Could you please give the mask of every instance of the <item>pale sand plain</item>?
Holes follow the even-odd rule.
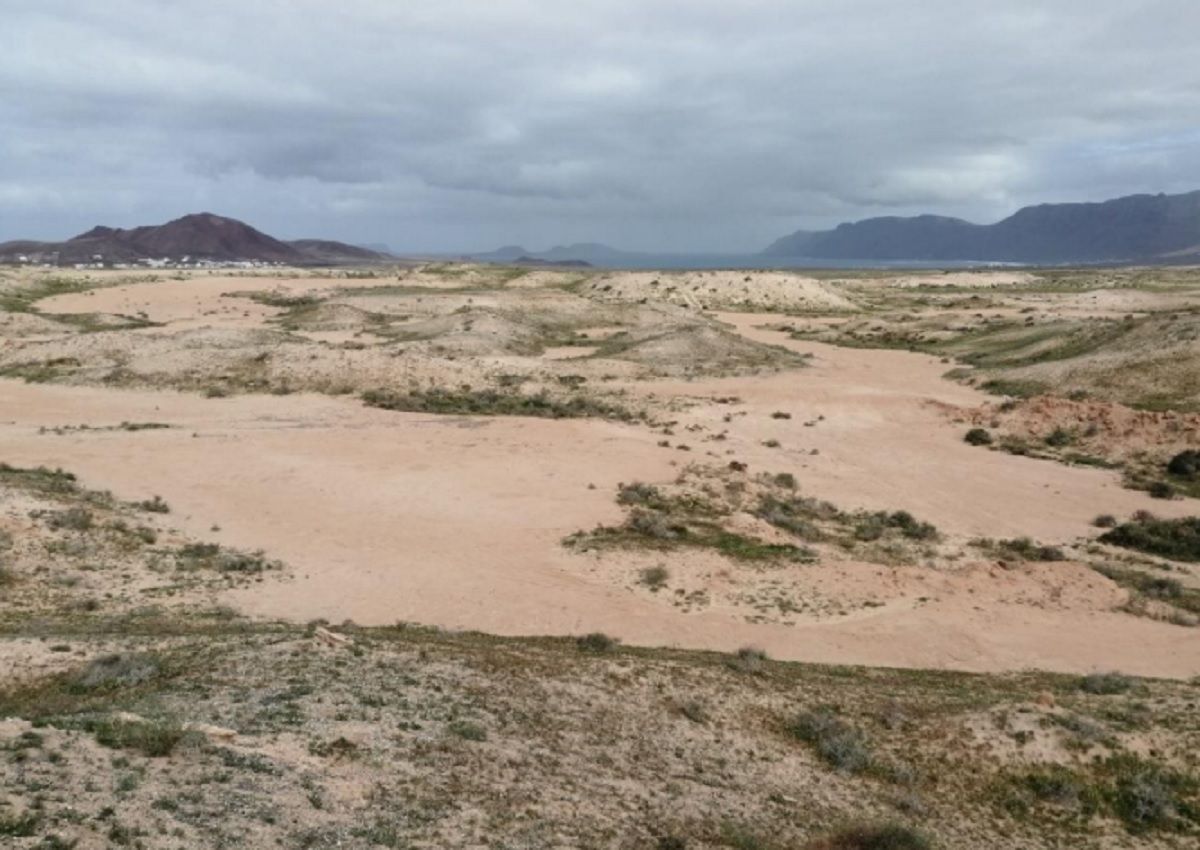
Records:
[[[1200,674],[1200,641],[1195,630],[1121,611],[1127,592],[1075,560],[1001,565],[973,550],[940,565],[883,566],[844,557],[780,567],[768,578],[794,598],[825,600],[789,617],[755,618],[737,601],[739,588],[764,581],[761,571],[730,564],[714,552],[578,552],[561,543],[571,533],[621,521],[614,494],[620,482],[670,483],[689,464],[745,463],[751,472],[792,473],[803,492],[847,509],[908,510],[951,539],[1031,537],[1042,543],[1071,546],[1097,536],[1090,522],[1097,514],[1182,516],[1194,513],[1192,500],[1162,502],[1125,488],[1110,470],[1070,466],[969,447],[948,410],[977,407],[987,396],[944,377],[947,365],[924,353],[832,347],[768,329],[778,314],[724,313],[711,318],[745,339],[809,355],[807,366],[762,374],[681,378],[629,374],[627,363],[612,361],[612,389],[671,410],[676,436],[663,448],[659,427],[594,419],[446,416],[371,409],[352,396],[250,394],[215,399],[167,390],[0,381],[0,441],[7,464],[69,468],[86,484],[131,499],[160,493],[173,507],[172,520],[193,537],[263,552],[288,564],[287,576],[230,592],[223,600],[248,615],[378,625],[403,621],[511,635],[605,632],[633,644],[728,650],[755,645],[780,659],[987,671],[1033,668],[1077,672],[1104,670],[1183,678]],[[262,329],[282,309],[230,294],[263,290],[288,297],[325,293],[348,281],[307,278],[212,278],[127,284],[50,298],[38,304],[43,312],[139,315],[164,326],[127,332],[141,335]],[[682,608],[671,593],[650,593],[636,583],[639,568],[666,562],[680,591],[706,596],[708,604]],[[45,428],[145,421],[170,424],[163,430],[43,432]],[[799,291],[823,309],[844,310],[850,302],[807,278]],[[551,345],[540,356],[479,358],[487,363],[562,360],[568,348]],[[788,281],[779,275],[754,281],[755,304]],[[442,364],[424,351],[426,374],[457,375],[462,362]],[[405,286],[445,286],[435,273],[406,278]],[[648,282],[637,277],[624,298],[638,298]],[[312,339],[324,349],[352,338]],[[355,281],[355,287],[387,286],[390,281]]]

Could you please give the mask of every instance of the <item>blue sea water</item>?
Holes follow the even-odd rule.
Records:
[[[701,270],[740,269],[953,269],[994,267],[1003,264],[969,261],[945,261],[851,260],[777,257],[754,254],[633,254],[615,254],[608,257],[587,257],[589,264],[599,268],[660,270],[681,269]]]

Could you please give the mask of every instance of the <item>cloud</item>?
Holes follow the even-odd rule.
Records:
[[[1200,5],[1186,0],[1145,3],[1017,0],[985,7],[941,0],[910,4],[868,0],[825,2],[678,0],[476,0],[462,3],[294,0],[290,3],[8,0],[0,51],[0,237],[62,236],[100,221],[126,225],[156,221],[204,206],[289,236],[321,234],[418,250],[462,250],[513,241],[538,246],[564,241],[597,240],[642,249],[753,250],[792,229],[881,214],[932,212],[991,221],[1026,203],[1200,188],[1200,56],[1191,38],[1200,26]]]

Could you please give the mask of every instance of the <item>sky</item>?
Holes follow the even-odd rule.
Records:
[[[931,212],[990,223],[1032,203],[1104,199],[1139,192],[1182,192],[1200,188],[1200,4],[1192,0],[736,0],[337,0],[0,0],[0,238],[66,238],[96,225],[137,226],[202,211],[237,217],[280,238],[325,237],[416,252],[482,251],[513,243],[538,251],[555,244],[594,240],[630,250],[722,253],[756,251],[783,234],[874,216]]]

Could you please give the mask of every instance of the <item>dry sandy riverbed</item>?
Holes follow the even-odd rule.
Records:
[[[210,398],[171,393],[0,382],[0,434],[6,463],[70,468],[88,484],[130,499],[162,494],[184,531],[229,545],[263,550],[293,567],[292,578],[235,593],[229,600],[247,614],[377,624],[410,621],[506,634],[557,634],[601,630],[635,643],[730,650],[754,644],[781,658],[848,663],[992,670],[1032,667],[1084,671],[1111,668],[1151,675],[1190,676],[1200,672],[1200,645],[1193,630],[1115,612],[1124,593],[1082,566],[1064,562],[1011,572],[983,562],[950,573],[850,563],[793,568],[795,586],[829,596],[869,589],[882,603],[840,616],[801,616],[789,625],[748,622],[741,611],[720,604],[687,613],[650,594],[631,592],[620,578],[641,561],[633,554],[610,553],[600,562],[562,547],[563,536],[622,517],[612,497],[619,481],[670,482],[686,462],[745,462],[754,470],[794,473],[803,491],[846,508],[905,509],[956,536],[1029,537],[1066,543],[1094,533],[1089,521],[1100,512],[1127,515],[1143,507],[1178,516],[1190,512],[1188,502],[1161,504],[1121,487],[1112,472],[1064,466],[967,447],[941,406],[978,404],[982,395],[940,377],[947,367],[934,358],[897,351],[854,350],[795,341],[759,327],[772,316],[725,314],[720,317],[750,338],[814,354],[809,369],[759,377],[631,382],[632,392],[693,400],[675,427],[692,452],[660,448],[658,433],[644,426],[589,420],[442,417],[371,410],[352,399],[307,395]],[[49,300],[45,309],[138,312],[174,325],[260,323],[276,310],[221,294],[236,289],[281,287],[275,280],[199,281],[121,287]],[[671,555],[699,581],[736,583],[707,553]],[[42,427],[123,422],[168,422],[171,430],[43,433]],[[299,280],[284,287],[294,295],[328,282]],[[716,398],[738,396],[734,407]]]

